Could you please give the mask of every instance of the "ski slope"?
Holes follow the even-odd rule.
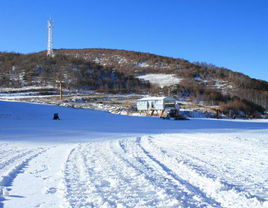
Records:
[[[267,206],[268,196],[268,120],[229,120],[195,119],[184,121],[162,120],[158,118],[121,116],[98,111],[66,108],[56,106],[0,101],[0,186],[6,191],[0,199],[0,208],[16,208],[45,207],[49,208],[116,207],[163,207],[202,208],[206,207],[229,208],[262,208]],[[55,112],[59,113],[61,121],[53,121],[52,117]]]

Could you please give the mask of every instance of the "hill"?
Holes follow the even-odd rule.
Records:
[[[140,75],[154,73],[174,74],[178,77],[183,78],[184,82],[180,83],[176,90],[177,94],[180,90],[180,94],[186,93],[190,94],[196,94],[193,96],[198,97],[198,94],[202,94],[205,88],[209,89],[210,93],[215,89],[226,95],[237,96],[243,99],[245,99],[260,105],[268,109],[268,82],[251,78],[241,73],[235,72],[228,69],[215,66],[214,65],[200,62],[192,63],[184,59],[167,57],[146,53],[122,50],[102,49],[64,49],[56,51],[60,54],[64,54],[69,56],[82,58],[85,60],[104,66],[108,66],[126,74],[136,75]],[[196,88],[203,89],[196,93],[194,93],[195,89],[188,89],[191,88]],[[187,88],[186,92],[180,87],[183,86]]]
[[[221,105],[222,110],[226,112],[233,110],[248,112],[253,113],[256,111],[262,112],[268,108],[268,82],[261,80],[253,79],[243,74],[202,62],[192,63],[183,59],[160,56],[152,54],[122,50],[104,49],[60,49],[55,51],[56,57],[52,58],[47,57],[45,51],[37,53],[27,54],[5,53],[0,53],[0,59],[1,87],[8,87],[37,86],[51,87],[55,86],[56,79],[63,81],[65,88],[71,90],[95,90],[109,92],[120,92],[125,93],[134,92],[156,94],[166,94],[176,96],[182,99],[187,99],[195,103],[204,103],[207,105]],[[160,82],[165,84],[159,85]],[[162,79],[166,77],[166,81]]]
[[[55,86],[56,81],[61,81],[64,83],[64,87],[68,89],[75,89],[100,90],[107,91],[111,90],[128,92],[129,91],[139,91],[150,87],[149,83],[145,83],[130,75],[114,70],[110,67],[97,64],[93,62],[87,61],[81,58],[73,57],[58,53],[54,58],[47,57],[44,51],[40,53],[29,54],[1,53],[0,56],[1,87],[17,87],[15,88],[26,86]]]

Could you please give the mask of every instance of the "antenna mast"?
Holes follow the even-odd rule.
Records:
[[[53,23],[50,19],[48,22],[48,43],[47,56],[52,57],[54,57],[53,49],[52,34]]]

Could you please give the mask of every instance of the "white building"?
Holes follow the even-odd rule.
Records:
[[[152,111],[150,110],[158,111],[162,111],[168,108],[178,108],[176,105],[176,101],[174,98],[170,97],[147,97],[145,98],[139,99],[137,102],[137,110],[140,111]]]

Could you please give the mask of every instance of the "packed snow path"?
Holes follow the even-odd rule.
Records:
[[[0,103],[0,179],[0,185],[4,192],[0,199],[0,208],[30,208],[35,207],[43,208],[124,207],[189,208],[265,208],[268,200],[268,134],[267,121],[240,121],[194,120],[178,122],[174,121],[164,121],[157,119],[116,116],[102,112],[88,111],[47,106],[15,103]],[[53,121],[45,116],[50,112],[60,112],[64,116],[62,121]],[[207,128],[203,127],[208,124]]]

